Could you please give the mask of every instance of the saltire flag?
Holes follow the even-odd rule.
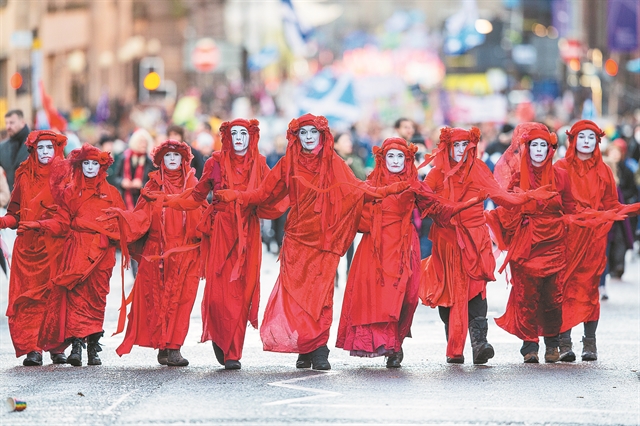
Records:
[[[282,18],[284,37],[289,48],[294,55],[301,56],[306,56],[307,49],[307,45],[312,33],[312,29],[301,23],[291,1],[292,0],[281,0],[282,8]]]
[[[335,76],[331,71],[325,69],[309,80],[300,88],[302,92],[297,105],[301,114],[308,113],[325,116],[329,122],[331,126],[341,125],[345,125],[349,126],[356,122],[360,117],[361,112],[356,98],[353,80],[348,74],[343,74],[339,76]]]

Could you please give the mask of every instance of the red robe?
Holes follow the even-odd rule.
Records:
[[[196,185],[197,180],[192,169],[185,180],[183,170],[156,172],[149,173],[149,180],[145,186],[133,212],[123,212],[132,232],[127,239],[135,240],[144,236],[144,242],[139,263],[139,269],[132,291],[132,304],[125,338],[116,351],[121,356],[130,352],[133,345],[161,349],[179,349],[183,344],[189,328],[190,316],[197,294],[199,279],[199,237],[196,228],[202,214],[202,208],[186,212],[162,207],[162,198],[152,199],[147,196],[150,192],[162,192],[166,194],[179,194]],[[185,251],[177,251],[167,256],[167,252],[174,249],[189,249]]]
[[[260,288],[260,269],[262,254],[262,245],[259,218],[273,219],[282,215],[286,206],[276,205],[273,209],[268,206],[253,207],[236,203],[213,203],[204,215],[202,229],[213,244],[210,250],[206,250],[206,283],[202,305],[203,331],[201,341],[211,340],[223,350],[225,360],[237,360],[241,358],[248,322],[257,329]],[[229,170],[221,166],[222,157],[220,153],[216,153],[205,163],[203,176],[193,192],[193,198],[197,201],[205,200],[210,191],[231,188],[243,191],[249,188],[252,169],[255,174],[255,182],[250,183],[254,188],[262,181],[269,171],[265,157],[259,154],[250,166],[244,167],[244,158],[229,152]],[[242,260],[238,250],[238,245],[244,246],[244,251]],[[234,180],[231,185],[227,183],[230,179]]]
[[[606,255],[607,237],[613,222],[605,221],[595,226],[587,227],[573,223],[569,224],[567,236],[568,257],[569,261],[563,274],[564,284],[563,318],[561,332],[569,330],[581,323],[598,320],[600,315],[600,299],[598,286],[606,265]],[[612,171],[602,160],[598,150],[590,159],[583,161],[574,156],[570,163],[565,159],[558,160],[557,166],[568,171],[573,195],[576,201],[578,213],[587,209],[600,210],[618,210],[624,207],[618,200],[617,191]]]
[[[291,208],[285,226],[285,234],[280,256],[280,273],[268,302],[260,332],[265,351],[297,353],[309,353],[327,343],[332,319],[334,282],[336,269],[340,259],[353,241],[364,202],[364,192],[354,187],[369,187],[356,178],[346,164],[335,152],[331,151],[330,155],[323,160],[323,154],[299,154],[299,159],[290,172],[287,166],[289,160],[286,155],[274,167],[257,190],[242,194],[243,203],[261,205],[268,201],[274,203],[289,195]],[[319,186],[321,175],[320,170],[322,161],[331,162],[327,165],[331,175],[324,176],[329,189],[326,193],[320,193],[315,189],[303,184],[294,176],[299,176],[315,187]],[[320,197],[337,201],[330,204],[329,210],[316,211],[316,204]]]
[[[562,317],[562,283],[559,274],[567,265],[566,240],[566,227],[562,215],[575,213],[575,204],[571,191],[569,178],[565,170],[554,165],[555,190],[560,194],[547,201],[529,202],[522,209],[510,210],[500,207],[485,214],[500,249],[509,251],[507,258],[511,268],[511,281],[512,287],[508,301],[505,314],[495,320],[498,326],[525,341],[538,341],[538,336],[552,337],[559,334]],[[537,181],[531,184],[533,188],[540,186],[540,169],[533,169]],[[513,185],[519,186],[519,178]]]
[[[97,178],[83,180],[86,186],[81,190],[74,184],[67,187],[64,191],[56,213],[51,219],[40,221],[42,228],[52,236],[65,238],[60,267],[56,275],[49,283],[51,291],[47,304],[45,319],[40,330],[39,345],[42,349],[55,351],[66,348],[69,344],[67,340],[73,337],[82,338],[103,331],[103,323],[110,278],[116,262],[115,255],[116,243],[120,237],[118,225],[115,219],[100,223],[95,219],[103,215],[102,210],[111,207],[124,208],[124,203],[118,190],[104,181],[96,189]]]
[[[410,191],[365,204],[359,229],[363,236],[355,254],[345,290],[336,346],[350,351],[351,355],[371,357],[393,354],[400,351],[404,338],[408,336],[418,301],[418,292],[420,284],[420,246],[417,231],[411,220],[413,211],[416,206],[426,215],[434,216],[438,221],[441,217],[446,224],[452,215],[443,205],[434,203],[432,199],[422,197]],[[369,180],[372,185],[380,184]]]
[[[482,204],[478,204],[453,217],[447,226],[441,226],[435,222],[431,229],[430,238],[433,243],[432,255],[422,261],[423,274],[421,278],[420,297],[424,304],[432,307],[441,306],[451,308],[448,332],[447,357],[452,358],[462,356],[468,330],[468,302],[479,294],[485,299],[487,281],[495,281],[494,272],[496,265]],[[474,162],[468,171],[463,166],[448,179],[454,192],[447,196],[454,201],[463,202],[477,196],[482,191],[486,191],[495,203],[509,208],[524,203],[529,199],[523,194],[511,194],[501,189],[486,165],[479,160]],[[425,180],[428,185],[438,195],[447,195],[447,189],[444,183],[444,174],[441,168],[437,167],[430,171]],[[468,173],[461,182],[461,176]]]
[[[49,294],[48,282],[55,273],[60,260],[63,238],[55,238],[37,231],[29,230],[18,235],[14,245],[9,286],[9,295],[7,313],[10,333],[17,358],[32,351],[41,351],[38,342],[38,333],[44,317],[47,298]],[[16,228],[21,221],[43,220],[51,217],[54,211],[49,181],[50,166],[40,164],[35,161],[35,176],[25,172],[17,176],[5,219],[9,228]]]

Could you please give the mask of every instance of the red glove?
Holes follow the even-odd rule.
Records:
[[[376,193],[380,194],[381,196],[385,197],[389,195],[398,194],[408,189],[412,185],[407,181],[401,181],[403,182],[398,182],[391,184],[387,186],[377,188]]]
[[[37,221],[21,221],[19,225],[17,231],[18,233],[22,233],[26,231],[35,230],[39,230],[42,228],[41,224]]]
[[[239,191],[228,189],[221,189],[223,190],[218,190],[215,192],[215,196],[219,201],[228,203],[238,200],[236,199],[241,199]]]

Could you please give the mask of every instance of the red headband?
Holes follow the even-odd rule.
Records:
[[[580,120],[573,125],[570,130],[566,131],[566,133],[569,138],[570,142],[573,142],[580,131],[587,130],[591,130],[595,133],[598,143],[600,143],[602,137],[605,136],[605,133],[597,124],[590,120]]]
[[[188,165],[190,164],[193,157],[190,147],[184,142],[180,142],[175,140],[166,140],[158,146],[154,148],[151,155],[154,165],[158,168],[160,168],[163,161],[164,155],[168,152],[175,152],[179,153],[182,157],[182,162]]]
[[[26,141],[25,140],[25,144],[28,148],[30,150],[37,147],[38,142],[45,140],[52,141],[54,145],[63,147],[66,146],[67,141],[67,137],[65,135],[54,132],[50,130],[41,130],[39,131],[34,131],[30,132]]]

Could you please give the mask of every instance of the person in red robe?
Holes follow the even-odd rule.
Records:
[[[344,255],[354,238],[366,196],[372,198],[400,192],[408,187],[408,183],[400,182],[386,187],[376,188],[358,180],[348,166],[333,150],[333,139],[325,117],[306,114],[291,121],[287,133],[288,145],[286,154],[269,173],[257,189],[248,191],[228,190],[217,191],[216,196],[224,202],[238,201],[243,205],[273,205],[289,195],[291,209],[285,223],[285,235],[280,256],[280,273],[267,305],[260,333],[264,350],[299,354],[296,368],[330,369],[327,344],[333,312],[333,297],[335,273],[340,257]]]
[[[513,191],[518,188],[525,191],[551,184],[550,189],[559,194],[549,200],[528,202],[519,209],[507,209],[500,207],[485,214],[499,249],[507,251],[507,256],[500,272],[509,264],[511,272],[511,290],[505,314],[495,320],[498,326],[523,340],[521,351],[525,363],[538,363],[539,336],[544,336],[545,349],[545,362],[553,363],[559,360],[559,336],[562,319],[562,285],[560,273],[567,265],[566,240],[566,226],[563,217],[575,213],[575,205],[567,172],[551,164],[557,145],[557,136],[540,123],[522,123],[515,127],[511,146],[503,155],[496,165],[496,175],[500,176],[504,167],[508,167],[512,175],[509,182],[504,182],[506,189]],[[511,170],[510,164],[519,164],[515,170]]]
[[[66,362],[75,366],[82,366],[82,350],[87,343],[88,365],[100,365],[101,361],[97,353],[101,351],[99,340],[103,333],[103,323],[110,278],[116,261],[115,253],[116,243],[120,238],[120,226],[115,219],[102,222],[97,220],[104,208],[115,207],[124,208],[124,203],[117,189],[106,182],[106,171],[113,160],[108,152],[101,151],[85,143],[81,148],[72,151],[67,159],[51,166],[60,166],[52,171],[51,181],[57,182],[65,176],[71,176],[71,182],[63,189],[61,194],[54,193],[54,199],[59,206],[51,219],[21,222],[17,231],[37,231],[52,237],[64,239],[59,269],[49,283],[50,293],[47,303],[45,316],[40,329],[38,343],[41,349],[59,353],[71,344],[73,348]]]
[[[467,331],[470,335],[474,364],[484,364],[494,356],[494,350],[487,340],[488,323],[487,319],[486,282],[495,281],[494,272],[496,264],[482,205],[475,205],[454,217],[444,227],[436,223],[431,229],[430,238],[433,243],[432,255],[422,261],[423,272],[421,277],[420,296],[423,304],[438,308],[441,319],[444,323],[447,340],[447,363],[464,363],[463,353]],[[486,165],[477,159],[477,145],[480,139],[480,131],[474,127],[469,131],[459,128],[445,128],[441,130],[440,142],[436,150],[424,162],[434,161],[434,166],[425,179],[428,186],[437,194],[451,201],[462,202],[478,196],[484,190],[495,204],[512,208],[535,198],[544,198],[553,195],[543,188],[524,194],[509,193],[501,188]]]
[[[573,362],[576,357],[572,349],[571,329],[580,323],[584,323],[582,361],[597,361],[596,330],[600,314],[600,303],[598,286],[606,265],[606,253],[607,237],[613,221],[609,220],[586,226],[578,222],[569,224],[567,239],[569,261],[564,272],[564,285],[560,342],[560,361]],[[614,176],[610,168],[603,162],[599,144],[604,133],[595,123],[589,120],[579,120],[567,132],[569,145],[565,157],[557,162],[557,166],[567,171],[570,179],[572,192],[577,204],[577,211],[591,214],[595,212],[612,211],[620,215],[637,215],[640,211],[640,203],[624,205],[619,202]]]
[[[376,187],[403,181],[411,183],[411,190],[365,204],[358,231],[364,234],[358,246],[348,278],[342,307],[336,346],[349,351],[352,356],[370,357],[387,356],[386,368],[400,368],[404,355],[402,344],[404,339],[409,335],[414,314],[418,304],[418,293],[420,281],[420,247],[418,234],[412,222],[413,209],[418,207],[423,217],[427,215],[444,224],[463,207],[454,208],[453,204],[437,197],[424,183],[419,181],[414,159],[418,147],[408,144],[404,139],[393,137],[385,140],[381,148],[374,146],[375,168],[366,181]],[[483,199],[469,200],[468,206]]]
[[[192,156],[190,148],[186,143],[167,139],[153,150],[151,157],[157,170],[149,173],[149,178],[133,211],[124,211],[117,208],[107,209],[105,217],[122,216],[132,231],[127,237],[127,241],[141,240],[131,246],[132,257],[138,258],[139,268],[131,293],[131,310],[124,340],[115,352],[120,356],[130,353],[133,345],[158,349],[157,361],[162,365],[175,366],[186,366],[190,363],[182,355],[180,351],[188,331],[190,316],[196,298],[199,281],[199,233],[196,229],[202,215],[203,207],[186,212],[163,208],[164,195],[179,194],[196,186],[195,172],[190,166]],[[119,324],[117,333],[122,332],[124,321]],[[126,300],[121,309],[124,314],[127,305]]]
[[[26,356],[23,362],[24,366],[39,366],[43,364],[42,351],[38,344],[38,334],[45,312],[46,302],[49,292],[47,284],[55,272],[59,262],[63,239],[53,238],[33,230],[18,233],[14,244],[9,287],[9,296],[7,312],[9,330],[17,357]],[[0,218],[0,229],[7,228],[16,229],[21,222],[51,218],[54,211],[53,200],[49,183],[51,164],[55,159],[63,159],[67,137],[47,130],[30,132],[25,143],[30,155],[18,168],[15,175],[15,182],[6,215]],[[54,351],[49,353],[54,364],[63,364],[67,362],[63,351]]]
[[[260,272],[262,249],[259,218],[274,219],[282,215],[289,203],[286,198],[272,207],[267,205],[256,207],[237,202],[225,203],[215,202],[209,205],[201,225],[204,235],[203,265],[206,283],[202,304],[203,331],[201,342],[212,341],[214,352],[219,363],[229,370],[240,369],[247,324],[257,328],[260,290]],[[256,190],[269,171],[265,157],[258,152],[259,132],[259,122],[255,120],[236,119],[222,124],[220,128],[222,148],[205,163],[203,176],[191,194],[191,198],[196,204],[204,202],[210,192],[225,189],[242,191]],[[188,203],[181,200],[167,202],[176,208],[188,207]]]

